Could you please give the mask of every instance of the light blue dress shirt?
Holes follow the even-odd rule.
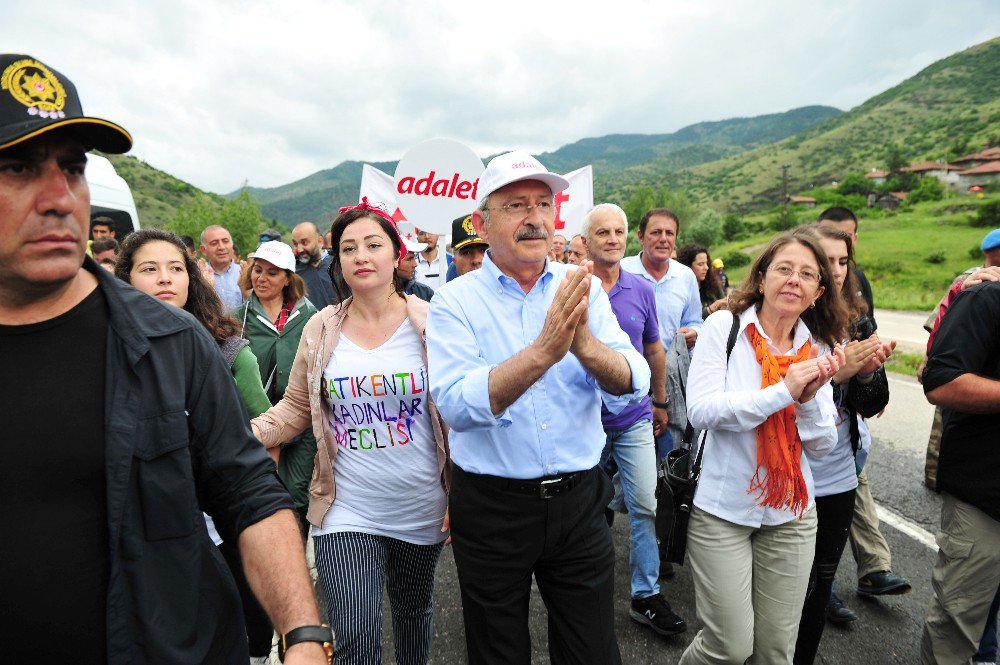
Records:
[[[621,262],[621,268],[644,278],[653,285],[660,331],[661,341],[665,348],[669,348],[678,329],[684,327],[699,331],[702,324],[702,309],[697,279],[691,269],[678,261],[670,260],[667,274],[659,280],[654,279],[647,271],[641,260],[641,251],[639,255],[624,258]]]
[[[604,392],[572,353],[568,353],[499,416],[492,415],[488,383],[491,370],[527,347],[538,336],[559,285],[572,266],[546,261],[545,271],[527,295],[513,278],[502,274],[487,252],[480,270],[472,271],[438,288],[432,300],[426,329],[431,394],[451,431],[449,438],[453,462],[467,472],[517,479],[531,479],[585,470],[597,465],[606,438],[601,422],[601,401],[615,414],[648,394],[650,378],[649,366],[620,327],[598,278],[591,281],[588,324],[594,337],[624,356],[631,368],[633,393],[618,396]]]
[[[243,296],[238,284],[241,271],[240,265],[232,261],[223,273],[216,272],[213,267],[213,272],[215,276],[214,285],[215,290],[223,304],[224,310],[228,312],[240,306],[243,301]]]

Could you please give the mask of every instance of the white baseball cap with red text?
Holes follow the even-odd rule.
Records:
[[[527,180],[538,180],[549,186],[553,194],[560,192],[568,188],[570,184],[568,180],[562,176],[551,172],[545,167],[533,156],[523,151],[513,151],[499,155],[492,159],[479,179],[477,193],[477,205],[481,205],[484,200],[495,191],[512,183]]]

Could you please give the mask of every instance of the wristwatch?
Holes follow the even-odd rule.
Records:
[[[328,665],[332,665],[334,653],[334,637],[331,628],[325,624],[318,626],[302,626],[282,634],[278,646],[278,652],[279,660],[283,663],[287,649],[296,644],[304,642],[316,642],[321,644],[327,656]]]
[[[651,403],[654,408],[665,409],[669,409],[669,402],[667,401],[662,402],[658,402],[654,400],[651,400]]]

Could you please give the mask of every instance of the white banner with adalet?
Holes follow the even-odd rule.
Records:
[[[379,205],[391,213],[397,221],[406,220],[434,233],[450,234],[451,220],[469,213],[475,208],[474,188],[483,169],[481,160],[479,170],[471,179],[457,177],[459,171],[451,171],[450,179],[444,177],[448,169],[427,168],[423,178],[404,175],[405,181],[391,176],[368,164],[363,165],[359,196],[367,196],[370,203]],[[583,215],[593,207],[593,173],[591,164],[564,175],[570,182],[569,188],[554,197],[557,214],[555,224],[555,233],[563,235],[568,239],[581,232]],[[410,194],[419,187],[421,191],[433,191],[435,187],[444,194],[438,196],[419,194],[413,196],[424,198],[421,202],[409,205],[403,211],[399,207],[397,193],[399,187],[411,190]],[[454,193],[449,204],[459,211],[450,216],[444,205],[434,206],[435,201],[440,204],[447,196],[448,191]],[[410,208],[426,215],[427,227],[409,217]],[[459,190],[468,198],[457,197]]]

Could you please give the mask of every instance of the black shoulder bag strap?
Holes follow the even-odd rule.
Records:
[[[696,458],[693,466],[691,470],[691,478],[696,486],[699,479],[707,434],[707,429],[702,434],[702,435]],[[727,366],[733,350],[739,330],[739,317],[733,312],[733,319],[730,332],[727,343],[726,354],[726,362]],[[689,420],[684,436],[683,441],[691,444],[693,437],[693,428]]]

